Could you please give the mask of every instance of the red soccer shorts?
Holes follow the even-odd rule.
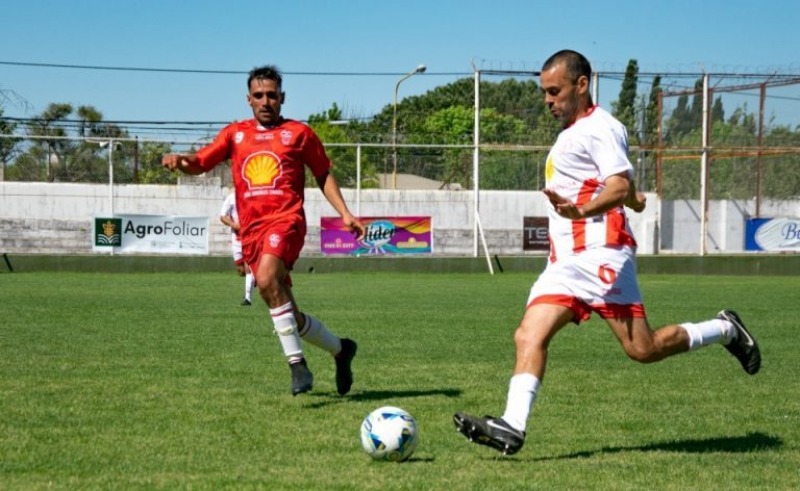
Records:
[[[268,254],[279,258],[284,262],[288,271],[292,269],[304,245],[306,232],[306,224],[302,218],[292,216],[272,222],[256,230],[253,237],[243,240],[243,251],[246,262],[250,265],[252,271],[256,272],[262,257]],[[291,278],[287,275],[286,284],[291,286]]]

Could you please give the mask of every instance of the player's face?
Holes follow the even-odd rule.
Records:
[[[281,108],[284,96],[276,82],[269,79],[253,79],[250,84],[249,92],[247,96],[248,103],[252,109],[255,118],[262,126],[269,126],[275,124],[279,121]]]
[[[577,81],[570,77],[563,62],[558,63],[541,73],[541,89],[544,95],[545,103],[553,116],[565,127],[569,126],[574,123],[579,115],[579,111],[583,109],[579,104],[580,96],[584,94],[588,87],[588,79],[582,75]]]

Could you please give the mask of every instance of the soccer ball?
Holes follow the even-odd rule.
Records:
[[[361,440],[363,448],[374,460],[383,460],[397,462],[401,462],[409,458],[416,448],[418,441],[418,433],[415,419],[408,412],[396,407],[386,406],[377,409],[370,413],[363,421],[361,427]]]

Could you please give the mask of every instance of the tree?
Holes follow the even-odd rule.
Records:
[[[704,111],[703,102],[703,79],[701,76],[695,83],[692,104],[690,110],[689,122],[692,128],[701,128],[703,123],[703,109]]]
[[[631,59],[628,63],[625,73],[620,92],[618,101],[612,103],[613,115],[628,128],[631,139],[636,140],[636,129],[638,125],[635,116],[636,112],[635,108],[636,100],[638,77],[638,65],[637,60]]]
[[[16,150],[19,139],[12,138],[0,137],[0,180],[4,180],[5,173],[7,165],[14,155]],[[16,128],[16,124],[2,118],[4,111],[2,106],[0,104],[0,135],[12,135]]]
[[[427,135],[435,135],[438,140],[448,144],[463,144],[471,138],[474,128],[474,116],[472,107],[460,106],[452,106],[435,112],[426,118],[423,124],[423,129]],[[487,143],[499,143],[520,141],[526,132],[526,124],[516,117],[500,113],[494,108],[481,109],[480,116],[482,140]],[[472,186],[472,149],[447,149],[442,152],[443,160],[439,161],[438,169],[434,170],[432,177],[445,183],[458,183],[465,187]],[[506,152],[486,152],[482,161],[482,187],[492,188],[493,179],[503,181],[502,163],[510,164],[517,157],[523,159],[523,154],[505,151]],[[513,178],[508,180],[517,184],[512,188],[518,188],[520,182]],[[493,168],[494,173],[487,170]],[[488,173],[483,172],[484,167]],[[500,167],[501,172],[497,172]]]
[[[64,119],[74,110],[70,104],[50,103],[40,116],[28,124],[29,134],[39,137],[57,137],[52,139],[38,139],[34,141],[31,149],[32,153],[44,158],[43,166],[46,170],[45,174],[48,181],[54,181],[58,168],[65,162],[65,155],[71,147],[71,142],[60,138],[66,136],[66,132],[62,124]],[[37,148],[41,151],[34,152]]]
[[[135,144],[131,142],[117,142],[113,148],[103,149],[101,143],[108,142],[113,139],[124,139],[128,137],[128,133],[118,126],[103,122],[101,112],[91,106],[80,106],[77,111],[78,120],[69,119],[74,110],[72,104],[60,103],[50,103],[43,112],[25,125],[28,134],[39,138],[34,139],[26,152],[27,158],[17,160],[14,165],[34,166],[38,164],[43,170],[38,172],[31,168],[19,169],[11,175],[35,177],[41,175],[43,180],[75,182],[100,182],[108,180],[108,158],[100,154],[104,152],[113,152],[111,160],[114,165],[114,178],[117,183],[132,182],[132,168],[128,165],[135,150]],[[88,139],[84,140],[68,139],[67,136],[80,136]],[[78,133],[70,135],[70,129]]]
[[[671,144],[679,139],[691,129],[690,114],[690,108],[688,102],[688,95],[683,94],[678,97],[676,105],[665,125],[666,129],[664,137],[665,141]]]
[[[326,152],[333,163],[332,170],[334,176],[341,186],[353,188],[357,187],[357,163],[356,149],[351,146],[334,146],[330,144],[343,143],[348,143],[350,139],[345,126],[338,123],[342,121],[343,115],[335,102],[332,107],[324,112],[316,114],[310,116],[308,122],[326,146]],[[373,162],[362,154],[361,167],[361,188],[371,188],[378,187],[377,171]],[[306,173],[306,185],[315,188],[317,184],[310,173]]]
[[[717,122],[723,122],[725,114],[724,115],[724,110],[721,97],[719,95],[715,100],[711,112],[711,119],[712,123]]]
[[[658,141],[659,109],[659,100],[660,96],[663,91],[661,87],[661,75],[656,75],[653,79],[650,90],[647,106],[645,119],[644,138],[643,143],[650,147],[655,147]]]
[[[165,169],[161,164],[162,156],[171,152],[171,148],[169,144],[161,142],[144,142],[141,146],[139,153],[140,161],[139,182],[149,184],[173,184],[177,183],[178,173],[170,172]]]
[[[101,113],[92,106],[80,106],[77,111],[77,114],[80,120],[79,123],[78,135],[82,137],[89,136],[96,136],[98,132],[96,127],[103,117]]]

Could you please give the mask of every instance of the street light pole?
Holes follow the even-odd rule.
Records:
[[[399,87],[402,82],[407,79],[418,73],[424,73],[427,67],[423,64],[420,65],[400,79],[396,84],[394,92],[393,107],[392,143],[393,155],[392,189],[396,190],[397,178],[397,102]]]

